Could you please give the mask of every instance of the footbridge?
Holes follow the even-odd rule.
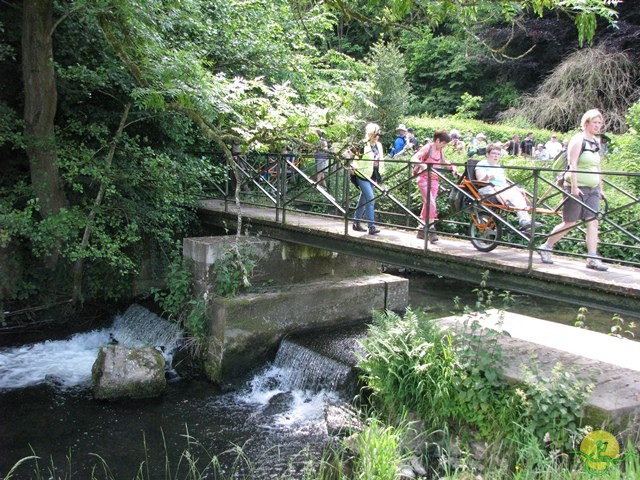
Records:
[[[438,236],[438,242],[417,238],[416,231],[425,227],[418,214],[423,204],[408,160],[387,161],[384,184],[375,185],[376,223],[382,232],[376,235],[351,229],[359,192],[349,181],[349,172],[342,158],[333,158],[321,177],[317,176],[313,157],[286,155],[237,156],[234,172],[217,184],[200,203],[199,216],[206,234],[241,229],[243,234],[259,235],[378,261],[382,264],[403,267],[478,284],[484,278],[491,287],[549,298],[581,306],[599,308],[622,315],[637,317],[640,313],[640,232],[638,198],[631,192],[640,182],[640,175],[617,172],[604,172],[608,199],[604,211],[599,213],[602,258],[609,268],[604,272],[587,269],[584,255],[571,248],[576,242],[584,248],[584,225],[579,225],[558,244],[553,264],[542,264],[536,251],[560,219],[560,208],[564,192],[553,182],[557,173],[544,164],[507,168],[509,177],[514,178],[529,192],[533,219],[543,225],[525,232],[520,231],[513,211],[494,207],[471,197],[467,191],[456,192],[466,198],[459,212],[452,210],[447,200],[449,193],[461,190],[457,178],[435,170],[429,173],[440,178]],[[497,225],[481,233],[473,217],[490,218]]]

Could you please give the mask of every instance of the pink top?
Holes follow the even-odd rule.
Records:
[[[430,164],[437,164],[448,165],[450,171],[452,171],[453,167],[452,165],[448,163],[444,157],[443,150],[437,151],[431,147],[434,145],[429,144],[424,146],[416,153],[416,157],[420,160],[421,163]],[[415,167],[421,175],[426,175],[427,171],[426,166],[419,165]]]

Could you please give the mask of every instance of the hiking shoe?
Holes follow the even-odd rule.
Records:
[[[362,232],[366,231],[366,227],[365,229],[359,222],[354,222],[352,226],[353,230],[356,231]]]
[[[417,232],[416,237],[419,239],[423,239],[425,238],[424,231],[423,229],[419,229]]]
[[[537,251],[540,256],[542,263],[547,264],[552,264],[554,263],[549,250],[542,249]]]
[[[588,258],[586,266],[589,269],[591,269],[599,271],[606,271],[608,270],[608,266],[604,265],[600,259],[596,258]]]
[[[368,232],[371,235],[375,235],[381,232],[380,231],[380,230],[375,227],[369,227]]]
[[[530,219],[519,222],[519,226],[520,230],[529,230],[533,227],[532,226],[536,228],[537,229],[543,226],[542,225],[541,223],[536,221],[532,223],[531,219]]]

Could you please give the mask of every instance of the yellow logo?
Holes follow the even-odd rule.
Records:
[[[611,468],[616,466],[620,463],[621,459],[619,459],[620,450],[618,442],[612,434],[603,430],[597,430],[590,433],[581,441],[579,453],[585,462],[586,471],[595,476],[603,475]]]

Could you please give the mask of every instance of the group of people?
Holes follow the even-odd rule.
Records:
[[[564,189],[567,194],[562,213],[562,222],[556,226],[538,251],[543,264],[553,264],[552,252],[555,245],[581,220],[586,221],[587,268],[604,272],[609,268],[602,262],[597,253],[599,225],[597,218],[602,195],[601,156],[600,132],[604,122],[602,113],[595,108],[586,112],[581,119],[582,131],[571,138],[567,147],[568,168],[564,176]],[[464,144],[458,131],[447,132],[443,130],[436,131],[432,140],[417,149],[404,125],[399,125],[398,134],[390,153],[392,157],[404,155],[408,152],[413,152],[409,160],[423,200],[421,218],[426,228],[418,229],[417,237],[424,239],[426,229],[431,242],[438,241],[435,228],[438,213],[436,201],[439,188],[439,177],[433,169],[446,169],[459,176],[458,168],[446,160],[444,150],[447,145],[464,152]],[[352,161],[351,168],[360,192],[352,226],[353,230],[365,232],[374,235],[380,233],[375,222],[374,182],[378,184],[376,174],[384,171],[383,148],[380,139],[380,127],[373,122],[366,126],[363,153]],[[519,220],[521,230],[531,229],[532,223],[525,194],[521,189],[511,183],[499,163],[504,146],[496,143],[487,144],[485,134],[478,134],[472,146],[475,157],[484,156],[476,165],[474,173],[477,180],[488,184],[479,191],[483,196],[496,196],[504,203],[512,206]],[[556,155],[562,150],[562,144],[554,134],[544,148]],[[534,156],[532,136],[530,132],[525,138],[527,142],[524,154]],[[512,141],[516,146],[517,134]],[[361,224],[367,221],[367,229]],[[536,222],[536,228],[542,225]]]
[[[535,143],[533,136],[533,132],[529,132],[521,142],[519,134],[514,134],[511,139],[503,143],[498,140],[492,143],[499,148],[501,156],[511,155],[512,156],[522,156],[529,157],[537,161],[546,162],[552,161],[558,154],[567,148],[568,140],[561,142],[555,134],[552,134],[549,140],[545,143]],[[484,133],[480,133],[468,140],[469,146],[467,152],[469,157],[486,155],[487,139]]]

